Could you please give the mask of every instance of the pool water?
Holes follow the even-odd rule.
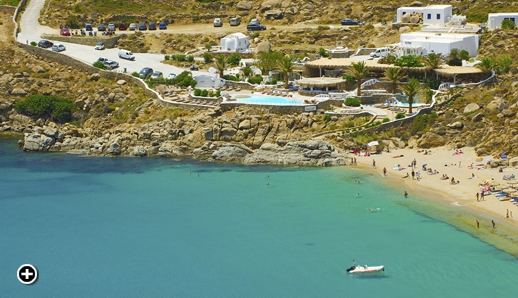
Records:
[[[245,97],[239,96],[241,97],[236,97],[236,101],[241,103],[252,104],[256,104],[277,105],[303,105],[303,101],[295,99],[290,99],[282,97],[262,95],[251,95]]]

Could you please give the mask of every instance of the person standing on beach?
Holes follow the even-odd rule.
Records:
[[[496,226],[496,225],[493,219],[492,222],[492,226],[494,230]]]
[[[376,163],[374,159],[373,160],[372,164],[374,169],[376,168]]]
[[[477,219],[476,222],[477,230],[479,227],[479,222]]]
[[[386,176],[386,173],[387,171],[385,166],[383,169],[383,175]]]
[[[479,202],[479,192],[477,192],[476,195],[477,202]]]
[[[413,168],[411,173],[413,180],[415,180],[415,172]]]
[[[405,190],[404,195],[406,197],[408,197],[408,194]]]

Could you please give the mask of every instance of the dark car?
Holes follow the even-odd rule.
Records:
[[[341,25],[359,25],[359,22],[358,21],[346,18],[347,19],[343,19],[340,21]]]
[[[53,43],[51,41],[45,40],[40,40],[38,43],[38,47],[45,48],[49,48],[53,46]]]
[[[197,65],[191,65],[190,68],[191,71],[198,71],[199,69]]]
[[[160,30],[164,30],[167,29],[167,25],[166,22],[163,21],[159,23],[159,28]]]
[[[142,31],[145,30],[147,30],[147,27],[145,23],[141,23],[140,25],[139,23],[138,29]]]
[[[118,24],[118,29],[121,30],[127,30],[127,28],[126,24],[122,23]]]
[[[139,73],[139,77],[143,79],[145,79],[151,76],[153,73],[154,72],[152,68],[146,67],[142,69]]]
[[[148,28],[150,30],[155,30],[157,29],[156,24],[156,22],[150,22]]]
[[[262,30],[266,30],[266,26],[258,24],[250,24],[247,26],[247,30],[251,31]]]
[[[66,36],[70,36],[70,32],[68,28],[69,27],[62,27],[60,30],[60,35]]]
[[[85,27],[85,31],[93,31],[93,27],[92,24],[86,24]]]
[[[98,31],[106,31],[106,26],[103,24],[99,24],[98,27]]]

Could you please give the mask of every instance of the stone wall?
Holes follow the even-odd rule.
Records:
[[[87,36],[89,35],[84,36],[80,35],[76,36],[66,36],[46,34],[42,34],[42,39],[49,39],[63,42],[67,42],[72,43],[84,45],[94,46],[101,41],[105,43],[105,48],[112,48],[116,47],[117,41],[123,36],[121,35],[109,37],[102,36]]]

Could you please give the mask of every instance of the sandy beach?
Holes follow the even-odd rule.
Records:
[[[401,196],[406,190],[409,199],[416,196],[441,203],[461,215],[452,222],[447,222],[493,245],[518,257],[518,249],[516,245],[518,241],[518,207],[509,201],[499,201],[497,197],[491,194],[482,198],[480,185],[486,181],[492,181],[491,185],[499,184],[499,189],[507,189],[513,186],[518,188],[518,180],[503,180],[504,175],[518,175],[518,169],[510,167],[504,167],[501,173],[498,168],[488,169],[483,167],[490,156],[477,156],[473,148],[461,148],[462,154],[456,154],[456,150],[446,147],[432,148],[429,154],[424,154],[425,150],[409,149],[399,149],[377,155],[365,156],[356,156],[357,164],[352,166],[377,174],[386,179],[388,183],[401,190]],[[414,173],[420,172],[420,180],[412,178],[412,164],[415,159]],[[427,173],[430,168],[438,173],[432,174]],[[445,180],[440,180],[445,173],[449,178]],[[451,178],[460,183],[452,184]],[[382,175],[385,167],[387,175]],[[422,170],[425,163],[427,171]],[[495,228],[492,227],[492,220],[495,224]],[[372,167],[375,160],[376,167]],[[402,178],[408,174],[407,178]]]

